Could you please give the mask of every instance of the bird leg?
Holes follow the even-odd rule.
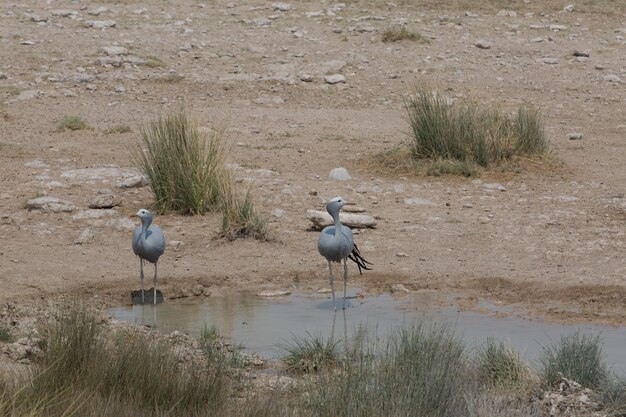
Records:
[[[153,300],[153,304],[156,304],[157,302],[157,266],[158,262],[155,262],[154,275],[154,289]]]
[[[346,293],[347,287],[348,269],[347,262],[347,258],[344,258],[344,292],[343,307],[342,307],[345,311]]]
[[[333,275],[331,261],[328,261],[328,263],[330,274],[330,282],[332,295],[333,305],[334,310],[336,311],[335,299],[334,282],[334,277]]]
[[[141,299],[143,305],[145,301],[144,298],[144,279],[143,264],[143,260],[140,256],[140,269],[141,289]]]

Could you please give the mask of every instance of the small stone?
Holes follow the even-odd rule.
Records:
[[[88,12],[88,14],[93,16],[97,16],[104,12],[106,12],[108,9],[105,7],[99,7]]]
[[[582,51],[578,50],[574,50],[572,54],[576,57],[588,57],[590,56],[590,52],[588,50]]]
[[[257,292],[257,296],[264,297],[274,297],[287,296],[291,294],[291,292],[286,290],[265,290],[258,293]]]
[[[391,287],[391,292],[394,294],[408,294],[410,291],[402,284],[393,284]]]
[[[265,105],[278,104],[276,105],[284,104],[284,100],[281,97],[277,96],[269,96],[263,95],[265,96],[258,97],[255,101],[256,104]]]
[[[492,47],[491,43],[488,42],[483,40],[477,40],[473,45],[480,49],[489,49]]]
[[[41,92],[37,90],[25,90],[20,93],[16,98],[16,100],[20,101],[32,99],[36,98],[40,96]]]
[[[146,186],[149,184],[148,180],[143,176],[133,176],[117,184],[117,187],[120,188],[124,189],[131,188],[138,188]]]
[[[345,206],[341,209],[345,212],[354,213],[363,213],[367,211],[365,208],[355,205],[349,204],[351,205],[343,205]]]
[[[279,208],[276,208],[271,211],[272,216],[279,218],[284,216],[285,215],[285,211]]]
[[[122,93],[126,91],[126,88],[124,86],[120,85],[116,86],[115,87],[115,91],[119,93]]]
[[[330,180],[341,181],[346,181],[351,179],[351,177],[346,169],[342,167],[338,167],[332,169],[329,174],[329,178]]]
[[[622,82],[621,78],[617,75],[613,74],[607,74],[602,77],[603,80],[609,82],[617,83],[621,83]]]
[[[583,134],[579,132],[571,132],[567,134],[567,138],[570,140],[580,140],[583,138]]]
[[[192,288],[191,290],[193,295],[195,296],[199,296],[203,294],[204,290],[204,289],[203,285],[199,284],[195,284]]]
[[[313,12],[307,12],[306,11],[305,16],[309,18],[314,17],[319,17],[324,15],[324,12],[322,11],[317,11]]]
[[[105,55],[110,56],[128,55],[129,53],[128,49],[124,47],[120,46],[105,46],[101,48],[100,47],[100,51],[104,53]]]
[[[408,257],[409,255],[404,252],[398,252],[394,255],[397,257]]]
[[[64,77],[64,81],[69,82],[79,83],[90,82],[94,80],[95,78],[94,76],[89,74],[83,73],[74,73],[68,75]]]
[[[501,192],[507,191],[507,188],[501,184],[499,183],[483,183],[482,186],[484,189],[489,190],[494,190],[503,191]]]
[[[7,75],[5,73],[1,73],[0,71],[0,80],[4,80],[7,79]]]
[[[331,74],[333,75],[328,75],[324,77],[324,81],[329,84],[333,84],[344,83],[346,82],[345,76],[341,74]]]
[[[435,204],[431,201],[426,199],[416,198],[406,198],[408,199],[404,199],[404,204],[413,206],[414,205],[433,205]]]
[[[292,8],[291,4],[287,3],[272,3],[272,8],[279,11],[284,12],[291,10]]]
[[[271,25],[272,22],[271,19],[270,19],[266,17],[261,17],[257,18],[254,18],[252,22],[257,26],[264,27],[262,26],[267,26]]]
[[[467,209],[472,208],[473,208],[473,205],[470,203],[464,203],[462,207]]]
[[[564,25],[552,24],[548,26],[548,29],[552,31],[560,31],[567,30],[568,28],[568,27]]]
[[[89,20],[84,22],[84,26],[97,29],[103,29],[112,28],[116,26],[116,22],[112,20],[107,20],[99,21]]]
[[[117,197],[112,194],[100,194],[95,197],[91,200],[89,204],[89,208],[94,209],[109,209],[121,205],[121,201]]]
[[[536,62],[539,63],[554,65],[559,63],[559,61],[557,58],[551,57],[543,57],[545,58],[540,58],[536,59]]]
[[[54,213],[65,212],[71,212],[75,210],[75,205],[71,202],[52,197],[45,196],[33,199],[27,201],[26,207],[29,211],[34,210],[39,210],[43,212],[50,212]]]
[[[538,42],[543,42],[545,39],[542,37],[536,37],[531,39],[531,42],[540,43]]]
[[[302,72],[298,74],[298,79],[299,77],[300,81],[307,82],[311,82],[313,81],[313,77],[311,74]]]
[[[89,228],[85,228],[74,241],[74,244],[80,245],[85,244],[91,242],[94,238],[94,233],[93,229]]]
[[[572,12],[576,9],[575,8],[574,4],[570,4],[566,6],[563,9],[564,12]]]

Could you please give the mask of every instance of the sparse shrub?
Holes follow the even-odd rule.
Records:
[[[0,325],[0,342],[11,342],[13,338],[11,332],[9,328],[3,325]]]
[[[340,372],[329,374],[323,373],[306,388],[306,401],[316,417],[333,416],[424,416],[435,417],[467,415],[467,396],[474,386],[470,379],[462,341],[445,326],[431,326],[417,325],[410,329],[402,330],[392,336],[386,349],[369,348],[354,352]]]
[[[87,123],[81,118],[77,116],[66,116],[58,122],[58,128],[60,131],[68,129],[73,131],[80,130],[88,129],[89,127]]]
[[[599,336],[592,337],[578,333],[562,336],[558,342],[544,347],[540,361],[541,365],[540,376],[542,384],[547,388],[553,387],[563,377],[573,380],[588,388],[596,389],[606,382],[609,376],[609,372],[605,363]]]
[[[340,363],[338,348],[338,342],[330,338],[325,341],[322,336],[315,336],[308,334],[302,338],[294,336],[292,344],[284,345],[281,347],[286,353],[283,359],[288,371],[297,374],[316,373],[336,367]]]
[[[427,170],[427,175],[438,176],[450,174],[455,175],[460,175],[468,177],[476,175],[477,171],[475,164],[471,161],[462,161],[440,160],[434,160]]]
[[[523,106],[519,108],[516,117],[512,119],[498,109],[478,105],[472,102],[460,102],[452,104],[448,98],[440,94],[421,87],[405,103],[412,134],[411,149],[413,157],[418,159],[453,160],[473,162],[483,167],[509,160],[516,155],[541,155],[548,151],[548,146],[539,112]]]
[[[382,37],[382,42],[395,42],[403,40],[420,41],[427,42],[427,39],[423,37],[420,33],[416,32],[410,31],[404,26],[393,26],[388,28],[383,32]]]
[[[510,390],[519,390],[529,383],[531,371],[528,365],[523,361],[518,352],[508,345],[502,342],[497,342],[492,339],[488,339],[486,343],[478,349],[476,360],[476,365],[480,381],[486,385],[501,389]]]
[[[237,195],[231,186],[224,190],[222,197],[222,224],[220,237],[230,240],[234,240],[240,238],[252,237],[261,240],[268,240],[267,220],[256,210],[250,189],[244,196]]]
[[[605,412],[608,417],[621,417],[626,416],[626,378],[611,376],[598,388],[599,394],[598,399],[601,403],[603,412]]]
[[[123,124],[119,124],[105,130],[104,133],[107,134],[124,133],[128,133],[132,131],[131,127],[129,125]]]
[[[225,167],[224,145],[221,132],[213,129],[208,137],[202,133],[197,125],[189,121],[184,111],[180,111],[161,118],[142,129],[143,144],[145,148],[137,157],[137,165],[148,179],[155,199],[156,208],[161,212],[174,211],[180,214],[200,214],[220,208],[221,200],[220,195],[226,187],[230,187],[229,174]]]
[[[175,349],[165,341],[149,339],[143,334],[133,331],[122,331],[114,335],[100,325],[100,320],[84,306],[73,305],[63,308],[56,322],[46,333],[46,351],[43,364],[36,370],[25,385],[14,393],[10,407],[14,410],[30,410],[15,415],[97,415],[158,415],[183,416],[201,414],[219,415],[224,406],[229,387],[221,362],[214,362],[211,367],[203,368],[201,364],[181,363]],[[98,410],[93,404],[105,406]],[[8,394],[5,388],[5,399]]]

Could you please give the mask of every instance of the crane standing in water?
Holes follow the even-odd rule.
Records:
[[[339,213],[345,202],[342,197],[333,197],[326,205],[326,209],[334,221],[334,225],[325,227],[322,231],[318,241],[318,252],[327,259],[330,275],[330,281],[334,310],[336,311],[334,284],[334,279],[331,262],[344,263],[344,294],[343,309],[345,309],[346,292],[348,273],[347,259],[349,258],[357,264],[360,274],[362,274],[362,269],[370,270],[366,264],[372,264],[362,257],[358,248],[354,242],[352,230],[348,227],[341,224],[340,220]]]
[[[146,209],[140,209],[134,216],[139,217],[141,221],[141,226],[138,226],[134,231],[132,239],[132,248],[134,252],[140,259],[141,296],[142,305],[144,302],[144,279],[143,264],[144,260],[154,264],[154,288],[153,303],[156,304],[157,296],[157,265],[159,257],[165,252],[165,242],[163,233],[159,227],[152,224],[152,214]]]

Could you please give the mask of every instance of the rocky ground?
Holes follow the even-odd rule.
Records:
[[[565,3],[555,1],[499,2],[324,2],[200,1],[154,2],[134,1],[102,1],[0,2],[0,274],[1,302],[30,304],[68,293],[104,306],[129,302],[129,292],[139,287],[138,263],[129,246],[133,223],[128,216],[153,202],[132,161],[143,125],[182,106],[205,127],[218,126],[228,130],[231,160],[244,187],[251,180],[256,201],[269,220],[273,242],[215,240],[222,218],[217,214],[192,217],[156,216],[169,244],[159,264],[160,286],[166,297],[203,296],[241,288],[317,290],[327,286],[326,264],[316,251],[317,234],[308,230],[307,209],[322,209],[324,201],[338,194],[366,209],[378,225],[355,236],[364,256],[374,264],[374,270],[350,279],[367,292],[389,291],[394,284],[402,284],[410,291],[436,290],[460,292],[468,309],[477,295],[524,307],[530,313],[554,319],[620,323],[626,318],[626,170],[623,163],[626,157],[626,6],[620,1]],[[478,178],[436,177],[385,172],[372,165],[372,157],[409,139],[403,101],[417,83],[427,83],[456,99],[470,98],[511,110],[526,102],[542,110],[555,157],[563,162],[562,168],[539,161],[521,161],[521,172],[486,172]],[[422,34],[424,41],[381,42],[383,32],[394,24]],[[76,131],[58,129],[65,116],[82,117],[90,128]],[[329,179],[330,170],[345,166],[350,179]]]

